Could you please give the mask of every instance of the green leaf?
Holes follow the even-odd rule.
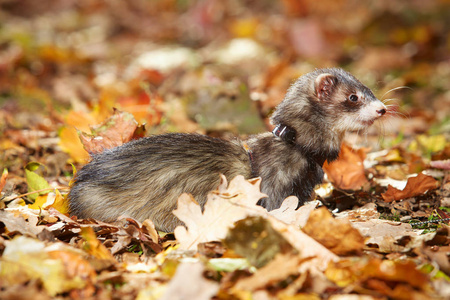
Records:
[[[39,169],[42,165],[40,163],[34,162],[30,162],[25,168],[25,173],[26,179],[28,186],[28,192],[32,192],[51,188],[48,182],[40,175],[34,172],[35,171]],[[34,200],[38,197],[37,196],[46,194],[50,192],[50,190],[42,192],[32,194],[28,196],[33,200]]]

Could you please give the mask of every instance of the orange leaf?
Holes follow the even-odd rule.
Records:
[[[366,150],[361,148],[357,150],[352,149],[349,145],[343,144],[339,155],[339,159],[329,164],[325,162],[323,168],[331,182],[338,188],[346,190],[357,190],[359,189],[368,182],[365,176],[365,172],[363,164],[365,157]]]
[[[389,185],[387,191],[381,194],[385,202],[390,202],[421,195],[430,190],[435,189],[439,187],[439,182],[432,177],[421,173],[418,176],[409,178],[407,182],[406,186],[402,191]]]
[[[102,124],[94,126],[91,129],[92,134],[80,133],[79,136],[84,147],[90,154],[100,153],[107,149],[119,146],[129,141],[133,138],[134,133],[138,127],[138,124],[131,113],[115,110],[113,115],[102,123]]]
[[[340,255],[346,255],[358,253],[361,253],[365,245],[364,242],[364,238],[358,230],[352,227],[352,226],[348,220],[340,219],[335,219],[327,209],[323,207],[312,211],[306,224],[302,229],[307,234],[323,245],[334,253]]]
[[[5,168],[0,178],[0,192],[2,191],[6,183],[6,179],[8,175],[8,170]]]

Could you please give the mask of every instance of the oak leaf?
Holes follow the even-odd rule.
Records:
[[[229,228],[233,227],[234,222],[243,219],[247,216],[265,214],[266,210],[260,206],[256,206],[257,201],[267,195],[260,192],[260,179],[245,180],[243,176],[238,176],[231,181],[228,188],[226,178],[222,175],[222,181],[218,190],[209,194],[203,212],[200,206],[191,195],[184,194],[179,197],[177,209],[172,212],[188,227],[178,226],[174,231],[175,237],[180,242],[181,248],[188,249],[196,249],[197,243],[219,240],[225,238]]]

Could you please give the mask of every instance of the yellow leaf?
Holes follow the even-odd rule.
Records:
[[[114,259],[110,252],[97,238],[95,233],[91,227],[83,227],[85,228],[81,228],[81,233],[82,237],[85,242],[83,248],[86,252],[95,257],[99,259],[111,260],[114,261]]]
[[[47,202],[48,194],[44,195],[42,195],[38,196],[33,204],[29,204],[28,207],[28,208],[32,209],[36,209],[37,210],[46,208],[48,206]]]
[[[425,149],[430,152],[435,153],[441,151],[445,148],[446,140],[445,136],[443,135],[428,136],[424,135],[419,135],[417,138],[417,142]]]
[[[59,131],[60,142],[60,146],[64,152],[68,153],[72,159],[76,162],[81,163],[86,163],[89,159],[89,155],[83,146],[78,136],[76,129],[72,127],[64,127]]]
[[[55,194],[56,194],[54,201],[49,207],[52,207],[59,211],[60,213],[64,214],[68,214],[69,212],[69,202],[67,198],[67,194],[65,197],[61,195],[61,193],[57,190],[55,190]]]

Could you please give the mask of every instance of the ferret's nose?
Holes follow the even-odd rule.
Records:
[[[386,109],[382,108],[384,109],[376,110],[376,111],[379,115],[380,117],[384,115],[386,113]]]

